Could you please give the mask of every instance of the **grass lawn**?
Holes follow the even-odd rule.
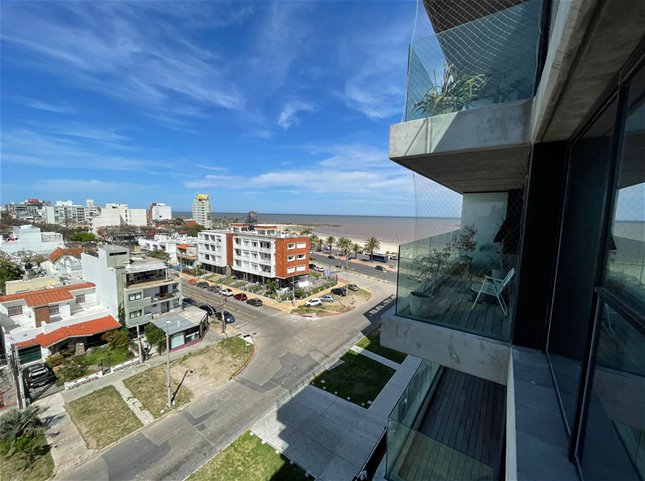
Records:
[[[66,404],[65,408],[90,449],[100,449],[122,438],[143,425],[132,411],[131,411],[113,386],[108,386]]]
[[[407,356],[406,354],[381,346],[380,341],[380,329],[378,329],[359,341],[356,345],[361,348],[366,349],[377,354],[400,364],[404,361]]]
[[[54,468],[54,463],[43,431],[37,435],[38,442],[43,448],[43,453],[30,468],[22,470],[17,456],[6,456],[0,455],[0,481],[13,481],[17,480],[26,481],[44,481],[48,479],[52,476]]]
[[[113,349],[107,344],[106,345],[98,347],[92,349],[92,351],[83,356],[83,364],[88,365],[97,365],[101,363],[105,366],[113,366],[132,358],[133,356],[132,352]]]
[[[364,407],[369,407],[368,401],[374,401],[384,386],[395,372],[395,370],[352,351],[349,351],[339,359],[344,363],[336,367],[324,372],[311,382],[315,386],[324,389],[345,399],[349,397],[351,402]]]
[[[180,406],[215,389],[229,380],[246,364],[253,353],[253,345],[245,353],[245,341],[239,337],[231,337],[211,346],[190,353],[171,362],[172,387],[174,392],[181,381],[182,383],[173,401],[174,408]],[[162,365],[142,372],[124,380],[124,384],[153,416],[158,417],[167,410],[166,366]]]
[[[305,478],[305,472],[300,468],[291,464],[284,456],[275,453],[274,449],[268,444],[263,445],[260,439],[247,432],[239,438],[188,478],[188,481],[293,481],[305,481],[312,478]]]

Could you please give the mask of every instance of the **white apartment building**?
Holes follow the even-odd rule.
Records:
[[[55,205],[51,206],[44,206],[43,211],[45,221],[49,224],[58,224],[62,225],[77,224],[85,224],[88,220],[85,206],[75,204],[70,200],[68,201],[56,201]]]
[[[9,254],[12,254],[24,250],[32,251],[38,254],[48,255],[58,247],[63,245],[64,242],[62,234],[51,232],[41,232],[40,228],[30,225],[24,225],[17,227],[13,227],[13,234],[5,238],[0,235],[0,250]]]
[[[192,215],[193,219],[199,224],[203,226],[209,230],[212,226],[211,216],[212,208],[210,199],[208,194],[197,194],[193,202],[192,207]]]
[[[264,282],[269,279],[279,280],[282,285],[288,285],[291,278],[309,273],[309,237],[283,233],[274,225],[257,225],[254,230],[250,230],[247,224],[231,224],[231,231],[203,231],[198,234],[198,249],[199,261],[204,269],[225,274],[229,268],[239,277],[252,282]]]
[[[172,207],[163,203],[153,203],[150,208],[151,220],[153,221],[157,221],[172,220]]]
[[[138,239],[138,243],[142,250],[151,252],[154,251],[162,251],[168,253],[170,257],[169,261],[173,264],[177,264],[177,246],[183,244],[193,244],[197,242],[197,238],[188,236],[172,235],[155,235],[153,239],[148,239],[142,238]]]
[[[127,204],[121,204],[109,203],[103,208],[101,208],[100,214],[91,220],[92,229],[95,230],[102,227],[126,225],[137,226],[147,226],[147,217],[145,209],[130,209]]]

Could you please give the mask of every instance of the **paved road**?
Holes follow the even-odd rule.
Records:
[[[377,281],[364,279],[358,282],[374,290],[372,299],[352,312],[333,317],[314,319],[285,314],[267,306],[256,308],[237,301],[228,301],[227,306],[237,317],[236,325],[242,333],[252,335],[256,346],[256,354],[247,369],[226,385],[183,409],[146,427],[65,475],[64,479],[87,480],[159,480],[163,479],[182,480],[250,427],[267,412],[286,401],[316,373],[326,368],[351,346],[366,328],[378,321],[382,312],[392,300],[394,286]],[[186,296],[202,294],[190,287],[185,292]]]
[[[373,265],[360,263],[351,262],[347,263],[349,272],[350,271],[365,275],[386,281],[392,283],[396,283],[397,277],[396,265],[395,261],[390,261],[389,265],[383,264],[387,270],[386,272],[378,271]],[[318,266],[326,268],[330,265],[335,273],[337,271],[342,275],[340,271],[336,266],[338,265],[345,266],[345,259],[333,254],[336,258],[332,260],[327,258],[327,254],[323,253],[310,254],[310,261]]]

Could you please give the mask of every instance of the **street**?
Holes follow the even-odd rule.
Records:
[[[373,265],[361,262],[368,259],[370,256],[359,255],[359,262],[348,262],[347,265],[349,271],[376,278],[392,283],[396,283],[397,275],[397,269],[391,265],[396,265],[396,261],[391,261],[387,264],[383,263],[377,263],[377,265],[382,265],[386,268],[385,272],[377,270]],[[332,254],[336,259],[328,259],[328,253],[322,252],[318,252],[310,255],[310,262],[318,266],[326,269],[331,265],[332,272],[342,275],[342,271],[336,266],[341,265],[344,270],[345,263],[345,259],[335,252]]]
[[[160,420],[149,425],[64,475],[64,479],[92,480],[161,479],[182,480],[236,438],[269,410],[285,402],[317,373],[327,368],[379,320],[382,313],[393,300],[394,286],[390,284],[349,274],[347,280],[372,289],[373,297],[354,311],[333,317],[319,318],[305,318],[284,313],[268,306],[254,307],[242,302],[229,299],[224,307],[236,316],[235,326],[244,334],[251,335],[256,346],[255,356],[247,368],[240,374],[221,388]],[[219,300],[219,296],[188,285],[184,290],[184,296],[214,304]]]

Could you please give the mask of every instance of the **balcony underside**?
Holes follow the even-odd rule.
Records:
[[[390,159],[459,193],[504,191],[522,187],[527,173],[529,151],[529,130],[532,100],[528,99],[505,104],[492,105],[476,109],[395,124],[390,128]]]

